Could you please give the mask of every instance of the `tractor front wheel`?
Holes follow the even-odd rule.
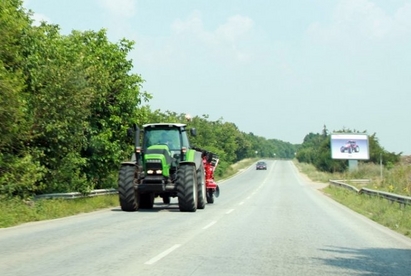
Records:
[[[138,202],[134,186],[135,166],[125,165],[120,168],[118,183],[118,187],[120,206],[123,211],[138,211]]]
[[[177,190],[178,202],[180,211],[185,212],[194,212],[197,210],[198,202],[198,188],[196,175],[195,166],[191,164],[184,164],[180,166],[177,172]]]

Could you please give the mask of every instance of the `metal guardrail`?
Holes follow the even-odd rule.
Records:
[[[328,180],[331,184],[357,192],[359,194],[365,194],[371,196],[377,196],[391,201],[392,202],[396,202],[400,204],[401,205],[411,205],[411,197],[407,196],[400,195],[387,192],[380,191],[366,188],[361,188],[359,189],[349,184],[345,183],[346,180]],[[361,183],[369,182],[369,180],[350,180],[350,182],[363,182]]]
[[[35,199],[55,199],[59,198],[64,199],[72,199],[86,197],[102,196],[103,195],[116,194],[118,193],[117,189],[95,189],[97,190],[93,190],[88,193],[84,194],[79,192],[61,193],[56,193],[37,195],[36,194]]]
[[[407,205],[411,205],[411,197],[407,196],[404,196],[391,193],[368,189],[366,188],[362,188],[360,191],[361,194],[367,194],[373,196],[378,196],[384,198],[393,202],[397,202],[401,204]]]
[[[348,184],[342,181],[345,181],[343,180],[330,180],[328,181],[334,185],[350,190],[354,191],[358,193],[359,193],[360,189],[359,189],[354,186]]]

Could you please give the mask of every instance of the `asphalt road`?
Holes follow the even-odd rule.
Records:
[[[152,210],[127,213],[115,208],[56,220],[32,223],[0,230],[0,275],[145,275],[193,275],[358,275],[411,275],[411,240],[373,222],[333,201],[319,191],[317,186],[299,175],[291,161],[268,161],[268,170],[259,172],[253,166],[230,179],[220,183],[221,196],[203,210],[192,213],[179,213],[176,198],[168,206],[158,202]]]

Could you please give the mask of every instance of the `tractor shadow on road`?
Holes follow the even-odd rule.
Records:
[[[151,209],[140,209],[136,212],[152,213],[165,212],[180,212],[179,208],[178,203],[175,203],[165,204],[161,202],[155,202],[153,208]],[[111,211],[116,212],[122,212],[121,208],[119,207],[111,209]]]
[[[411,249],[387,248],[356,248],[330,247],[332,248],[320,249],[322,251],[328,252],[334,256],[330,258],[315,258],[325,264],[331,266],[355,271],[355,275],[410,275],[411,261]]]

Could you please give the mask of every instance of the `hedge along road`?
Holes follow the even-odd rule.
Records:
[[[176,198],[168,206],[156,200],[154,209],[128,213],[115,208],[55,220],[32,223],[0,230],[0,275],[189,275],[353,275],[357,274],[392,275],[408,275],[411,267],[411,240],[371,221],[326,197],[304,178],[300,176],[291,161],[268,161],[268,170],[257,171],[254,166],[221,183],[221,194],[214,204],[208,204],[205,209],[192,213],[179,213]]]

